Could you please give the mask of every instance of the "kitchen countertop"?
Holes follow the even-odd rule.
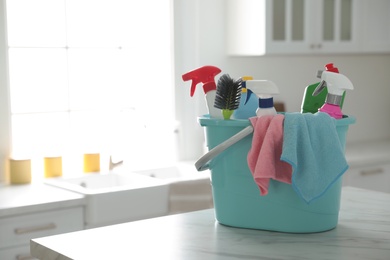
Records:
[[[293,234],[235,228],[224,226],[215,222],[213,210],[206,210],[157,218],[104,227],[30,240],[32,256],[45,260],[92,259],[354,259],[384,259],[389,260],[390,254],[390,194],[349,187],[344,187],[342,191],[341,206],[338,225],[335,229],[326,232],[310,234]]]
[[[9,185],[0,183],[0,217],[5,217],[14,215],[54,209],[70,206],[85,205],[85,199],[83,195],[60,189],[43,184]],[[350,167],[370,166],[380,163],[390,163],[390,140],[385,140],[385,141],[350,143],[346,145],[346,158]],[[195,169],[192,162],[187,162],[184,164],[191,169]],[[208,175],[202,175],[202,173],[198,173],[200,178],[203,178]],[[204,174],[209,174],[205,172]]]
[[[83,205],[86,203],[83,195],[54,187],[44,184],[38,184],[14,185],[8,185],[4,184],[0,185],[0,218],[23,214],[48,210],[53,210],[68,207]]]

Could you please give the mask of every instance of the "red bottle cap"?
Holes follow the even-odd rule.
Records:
[[[336,66],[335,68],[333,63],[330,63],[325,65],[326,71],[337,73],[339,73],[339,71],[337,67]]]

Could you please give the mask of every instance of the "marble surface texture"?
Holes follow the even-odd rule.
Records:
[[[342,193],[342,199],[338,226],[334,229],[323,233],[303,234],[293,234],[235,228],[224,226],[215,221],[212,209],[145,220],[41,238],[31,240],[31,249],[32,255],[40,259],[50,260],[87,259],[267,259],[317,259],[349,259],[358,260],[377,259],[390,260],[390,194],[371,191],[348,187],[344,187]]]

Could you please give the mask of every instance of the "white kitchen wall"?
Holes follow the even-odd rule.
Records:
[[[8,158],[9,149],[11,137],[10,137],[9,120],[10,122],[9,109],[9,94],[7,86],[7,72],[2,68],[6,68],[6,58],[5,32],[4,25],[3,27],[5,17],[4,14],[5,6],[3,5],[3,1],[0,1],[0,183],[5,180],[5,176],[6,158]]]
[[[359,142],[377,140],[390,139],[390,54],[323,55],[238,57],[228,57],[226,53],[225,30],[224,22],[225,6],[224,0],[187,0],[185,1],[175,1],[175,27],[176,39],[175,43],[176,65],[176,100],[181,108],[177,113],[177,117],[188,127],[186,132],[182,134],[182,144],[185,148],[182,158],[196,158],[202,154],[203,131],[196,121],[196,117],[206,112],[202,89],[198,89],[195,98],[189,98],[189,82],[183,83],[181,79],[182,74],[197,67],[205,65],[214,65],[222,69],[222,73],[228,73],[234,77],[250,75],[257,79],[266,79],[274,81],[279,87],[281,94],[274,99],[285,102],[287,111],[291,112],[300,110],[304,89],[307,85],[317,82],[316,72],[327,63],[333,62],[354,84],[355,90],[348,92],[345,101],[343,110],[345,114],[354,115],[357,119],[356,125],[350,127],[347,142]]]
[[[356,125],[351,126],[348,137],[348,142],[353,142],[390,139],[390,86],[390,54],[329,55],[281,56],[251,57],[227,57],[225,49],[225,30],[224,23],[225,5],[224,0],[173,0],[175,12],[174,22],[175,30],[175,81],[177,110],[176,115],[181,124],[179,131],[181,152],[180,159],[197,159],[203,152],[203,129],[197,124],[197,116],[206,113],[202,90],[200,87],[192,99],[189,95],[189,82],[184,83],[181,78],[182,74],[197,67],[205,65],[214,65],[220,67],[224,73],[228,73],[235,77],[246,75],[251,75],[258,79],[267,79],[272,80],[279,86],[281,93],[276,99],[285,102],[288,111],[299,111],[304,88],[308,85],[318,81],[315,76],[317,70],[322,68],[326,63],[333,62],[339,67],[340,71],[349,77],[355,85],[355,90],[348,92],[343,110],[347,114],[354,115],[357,119]],[[6,75],[0,75],[0,142],[4,145],[0,145],[0,183],[4,177],[4,162],[8,153],[5,143],[10,143],[9,128],[3,126],[8,125],[8,92],[6,88]],[[5,66],[4,53],[0,53],[0,67]],[[0,43],[4,44],[4,40],[0,38]],[[3,13],[2,6],[0,6],[0,13]],[[5,33],[0,31],[1,38]],[[182,131],[185,125],[186,130]],[[2,50],[6,49],[0,46]]]

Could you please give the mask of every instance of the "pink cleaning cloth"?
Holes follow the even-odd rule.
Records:
[[[247,159],[248,165],[256,183],[260,189],[260,195],[268,195],[269,180],[272,179],[286,183],[291,184],[292,168],[290,164],[280,160],[283,146],[283,129],[284,115],[280,114],[275,115],[256,117],[251,117],[250,120],[254,129],[252,142],[252,146],[248,154]]]

